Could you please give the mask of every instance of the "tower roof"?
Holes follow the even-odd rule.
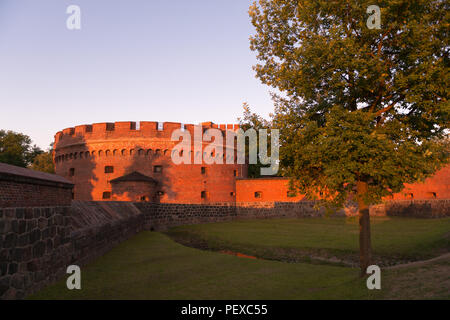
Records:
[[[144,175],[139,172],[135,171],[133,172],[114,179],[109,182],[113,183],[124,182],[128,181],[139,182],[145,182],[157,184],[158,182],[154,179],[145,175]]]

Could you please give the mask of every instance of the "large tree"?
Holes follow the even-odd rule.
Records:
[[[30,165],[33,161],[35,157],[44,152],[37,146],[31,144],[32,142],[30,137],[21,133],[10,131],[0,130],[0,162],[6,163],[22,167],[26,167]]]
[[[280,130],[280,153],[282,173],[291,177],[292,188],[312,197],[319,196],[340,207],[351,197],[359,204],[361,274],[364,274],[371,261],[370,223],[368,206],[381,201],[382,197],[400,191],[404,184],[422,180],[432,174],[448,160],[448,143],[449,105],[448,101],[449,75],[449,6],[447,1],[431,0],[356,1],[310,0],[261,0],[250,7],[249,13],[256,32],[250,39],[251,49],[257,52],[258,63],[254,68],[259,79],[264,83],[278,89],[273,125]],[[372,12],[367,13],[367,8],[376,3],[380,9],[381,29],[369,28],[366,20],[375,18]]]

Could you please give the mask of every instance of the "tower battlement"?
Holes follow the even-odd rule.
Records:
[[[184,124],[176,122],[168,122],[140,121],[138,127],[136,122],[124,121],[122,122],[111,122],[97,123],[66,128],[60,131],[55,134],[55,145],[63,146],[68,143],[72,144],[78,141],[100,140],[111,139],[136,138],[170,138],[175,130],[182,129],[189,131],[193,135],[195,126],[200,126],[205,129],[215,128],[224,132],[228,130],[235,131],[239,129],[239,124],[215,124],[212,122],[205,122],[196,125],[192,124]]]

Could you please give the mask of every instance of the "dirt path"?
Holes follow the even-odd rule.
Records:
[[[387,268],[386,272],[382,281],[382,287],[385,291],[384,299],[398,299],[405,300],[428,299],[450,300],[450,252],[435,258],[427,260],[408,263]]]

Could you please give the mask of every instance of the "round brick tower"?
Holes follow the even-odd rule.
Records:
[[[247,166],[238,164],[225,164],[225,157],[231,157],[231,153],[225,152],[226,132],[238,130],[238,125],[216,125],[210,122],[201,124],[201,132],[211,128],[221,129],[223,137],[223,153],[214,154],[214,157],[222,157],[224,164],[204,164],[193,164],[200,152],[194,152],[194,124],[185,124],[183,129],[191,134],[192,147],[189,156],[192,164],[175,164],[171,159],[172,152],[179,152],[175,147],[180,141],[171,141],[173,131],[183,127],[180,123],[167,122],[158,124],[157,122],[141,122],[137,130],[135,122],[117,122],[113,123],[98,123],[90,125],[83,125],[65,129],[55,134],[54,157],[56,173],[72,181],[75,185],[73,198],[77,200],[134,201],[143,201],[177,203],[234,202],[236,195],[236,178],[247,178]],[[202,153],[211,142],[200,142]]]

